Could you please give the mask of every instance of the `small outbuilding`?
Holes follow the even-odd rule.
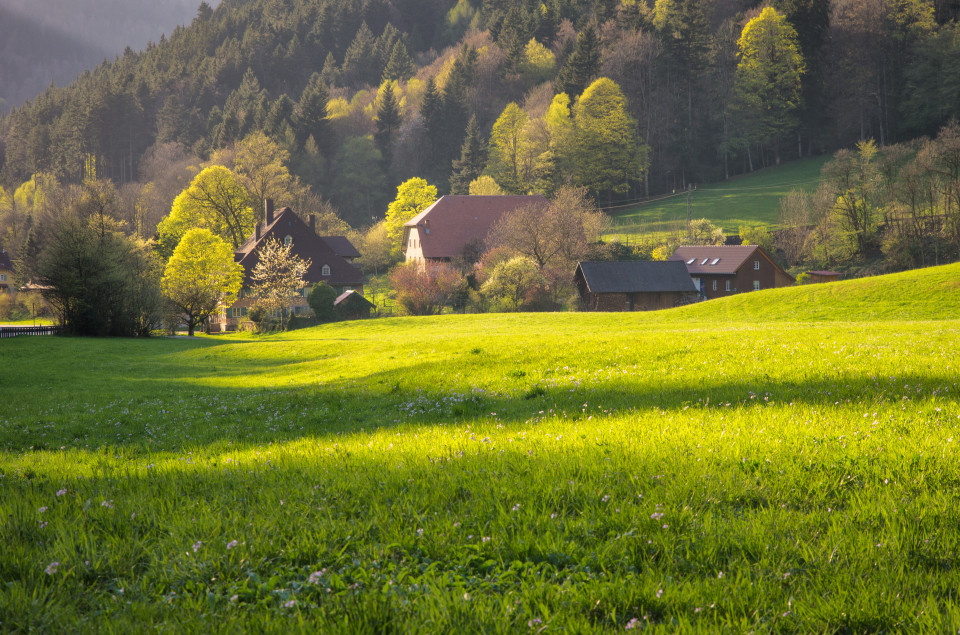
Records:
[[[629,311],[666,309],[697,301],[698,292],[683,262],[656,261],[616,261],[612,262],[579,262],[575,274],[575,280],[584,309],[592,311]]]
[[[810,282],[815,283],[819,283],[832,282],[840,280],[841,274],[840,272],[828,271],[809,271],[810,278]]]
[[[376,307],[372,303],[355,290],[348,290],[338,296],[334,302],[334,306],[341,320],[349,320],[370,318],[370,311]]]

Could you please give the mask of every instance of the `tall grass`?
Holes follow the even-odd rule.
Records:
[[[90,631],[453,631],[747,631],[786,632],[945,631],[960,628],[957,594],[960,515],[952,495],[960,483],[957,322],[949,313],[951,268],[939,268],[911,280],[889,277],[858,297],[855,284],[833,286],[847,303],[834,322],[822,318],[809,289],[747,296],[659,314],[574,314],[449,316],[345,323],[274,336],[141,340],[18,338],[0,344],[12,381],[5,381],[0,419],[0,629]],[[920,305],[905,319],[891,309],[853,321],[867,306],[913,304],[907,290],[925,280],[939,304]],[[766,322],[759,311],[784,302],[796,319]]]

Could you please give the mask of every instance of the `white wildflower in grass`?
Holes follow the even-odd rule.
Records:
[[[663,591],[662,589],[658,589],[657,593],[656,591],[656,596],[658,599],[662,597]]]
[[[631,630],[640,627],[640,622],[637,618],[633,618],[628,622],[627,622],[625,626],[625,630]]]
[[[239,596],[236,594],[232,596],[231,595],[230,602],[235,603],[239,600]]]
[[[320,581],[326,570],[327,569],[322,569],[322,570],[311,573],[307,581],[311,584],[318,584]]]
[[[492,538],[488,536],[484,536],[483,538],[482,536],[482,542],[485,543],[490,541],[491,539]]]
[[[237,540],[233,540],[228,543],[227,543],[226,547],[228,550],[237,547],[239,543],[238,542]]]
[[[45,569],[45,573],[50,576],[56,574],[59,566],[60,562],[56,561],[52,561]]]
[[[200,541],[196,541],[192,546],[193,552],[195,553],[199,551],[199,550],[202,546],[202,542]],[[228,547],[229,549],[229,544]]]
[[[511,511],[514,512],[515,512],[519,511],[520,507],[520,504],[518,503],[513,506]]]
[[[58,497],[60,497],[66,494],[67,492],[68,491],[64,488],[57,490],[56,495]]]
[[[718,578],[723,578],[724,576],[724,574],[721,570],[718,574]]]
[[[48,507],[44,506],[39,508],[38,512],[42,514],[48,510]]]
[[[528,620],[528,627],[532,628],[543,623],[541,618],[537,617],[535,618],[530,619],[532,620]]]
[[[114,500],[105,500],[101,502],[101,507],[112,509],[114,508],[113,501]]]
[[[283,605],[286,608],[292,608],[296,606],[296,602],[293,598]]]

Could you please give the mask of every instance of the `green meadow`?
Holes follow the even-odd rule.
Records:
[[[276,335],[136,340],[35,337],[0,341],[4,372],[0,416],[0,630],[66,632],[602,632],[606,631],[776,633],[955,632],[960,628],[960,319],[960,264],[885,277],[747,294],[669,311],[639,314],[500,314],[389,319],[342,323]]]
[[[741,225],[775,227],[779,225],[780,199],[794,189],[813,191],[819,181],[821,169],[830,157],[825,156],[786,163],[780,166],[766,168],[722,182],[700,185],[691,194],[690,214],[693,219],[706,218],[722,228],[727,234],[736,233]],[[643,204],[610,211],[613,222],[604,238],[616,238],[625,243],[635,242],[641,234],[668,232],[685,227],[687,216],[687,196],[683,192]]]

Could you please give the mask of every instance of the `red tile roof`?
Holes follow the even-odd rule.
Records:
[[[760,248],[755,245],[747,245],[733,246],[722,245],[718,246],[680,246],[668,260],[673,261],[683,261],[691,275],[704,274],[733,274]]]
[[[418,227],[424,258],[452,258],[460,255],[467,244],[474,240],[484,240],[494,224],[505,214],[525,206],[546,204],[546,199],[540,195],[446,195],[405,224],[405,228]],[[404,246],[406,245],[407,229],[404,236]]]

